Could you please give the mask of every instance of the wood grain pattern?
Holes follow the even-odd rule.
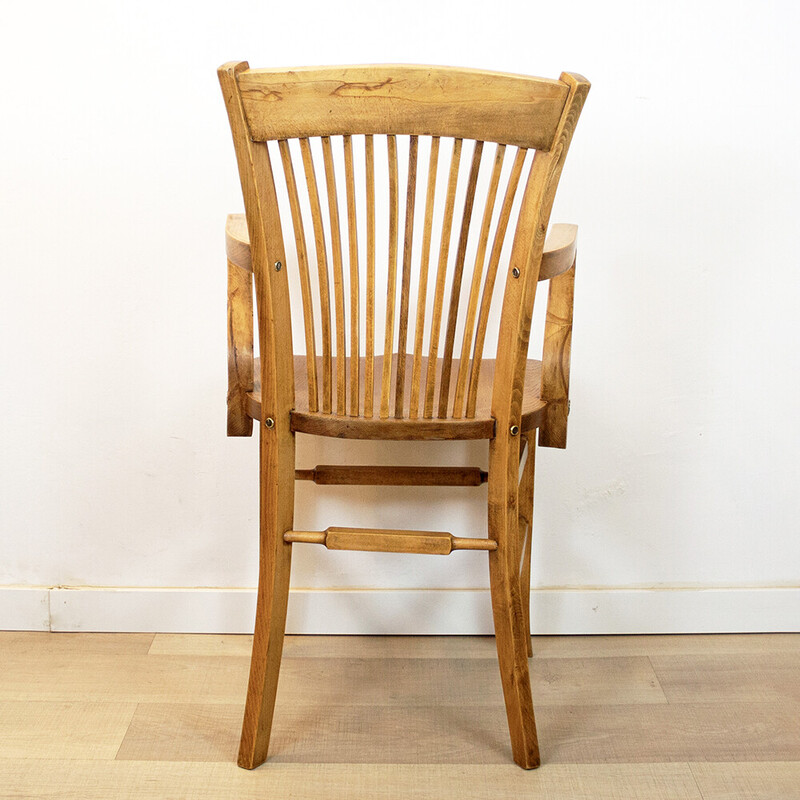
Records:
[[[105,701],[95,696],[91,702],[18,700],[0,700],[0,757],[9,759],[56,758],[113,759],[128,730],[136,708],[136,704]],[[4,796],[6,785],[0,781],[0,797]]]
[[[374,147],[372,135],[366,135],[365,140],[366,220],[367,257],[366,262],[367,281],[366,304],[366,355],[364,372],[365,376],[364,391],[364,416],[369,418],[373,416],[374,378],[374,360],[375,298],[375,191],[374,168]]]
[[[547,280],[569,269],[574,260],[577,243],[577,226],[559,223],[551,226],[544,248],[539,280]],[[250,244],[245,214],[228,214],[226,220],[226,253],[230,261],[245,270],[252,271]],[[436,163],[433,159],[433,152],[438,153],[438,139],[432,139],[432,164],[429,170],[429,179],[435,188],[435,169]],[[288,145],[284,142],[279,144],[282,150]],[[524,160],[525,151],[520,151],[521,156]],[[518,169],[521,175],[521,163]],[[511,209],[509,205],[508,212],[509,217]],[[371,137],[365,137],[366,142]]]
[[[384,357],[382,361],[381,382],[380,417],[385,420],[389,414],[391,386],[392,360],[386,356],[393,353],[395,308],[396,302],[396,286],[399,200],[398,189],[398,171],[396,137],[389,134],[387,141],[389,172],[389,244],[384,344]]]
[[[428,180],[426,198],[418,292],[414,342],[414,358],[412,370],[411,393],[409,403],[409,417],[413,419],[418,418],[423,352],[429,267],[436,191],[436,182],[440,141],[438,137],[432,137],[428,171]]]
[[[0,632],[0,698],[0,718],[0,796],[79,800],[114,797],[260,798],[266,794],[319,797],[383,796],[385,787],[406,797],[478,797],[489,800],[537,795],[554,797],[733,800],[800,798],[800,706],[790,688],[800,646],[800,634],[534,637],[536,657],[530,662],[546,769],[530,775],[508,763],[503,700],[495,668],[492,637],[287,637],[285,668],[278,692],[270,768],[248,774],[234,767],[251,636],[68,634]],[[677,687],[688,687],[693,695],[676,694],[666,703]],[[768,694],[758,688],[759,680],[772,687]]]
[[[691,764],[691,771],[704,800],[800,800],[800,762],[773,762],[771,763],[699,763]]]
[[[793,654],[800,657],[800,634],[678,634],[658,635],[640,634],[631,635],[533,636],[533,658],[593,658],[671,655],[727,656],[733,664],[738,654]],[[294,657],[359,658],[495,658],[494,638],[490,636],[286,636],[286,654]],[[150,653],[166,655],[250,655],[252,637],[241,635],[155,634],[150,649]],[[102,646],[93,642],[110,634],[19,634],[3,633],[2,644],[6,647],[7,637],[20,636],[52,637],[57,640],[65,636],[96,636],[96,640],[90,640],[89,648]],[[47,640],[30,647],[48,648]],[[138,636],[133,633],[115,636]]]
[[[104,702],[123,704],[143,702],[193,702],[201,696],[206,703],[242,703],[247,681],[247,659],[221,659],[197,657],[105,654],[83,655],[79,653],[61,653],[35,661],[28,657],[3,658],[3,679],[0,683],[0,701],[18,701],[91,702],[100,698]]]
[[[194,800],[263,800],[264,796],[291,797],[295,800],[350,800],[354,795],[375,798],[398,796],[412,800],[427,800],[434,797],[443,800],[513,800],[528,796],[590,800],[702,800],[686,764],[625,765],[556,765],[529,778],[512,766],[482,762],[479,753],[466,745],[457,751],[465,763],[472,755],[476,763],[429,764],[422,770],[418,763],[392,764],[356,763],[276,763],[270,770],[248,775],[229,763],[126,761],[104,762],[34,759],[18,761],[0,759],[0,781],[12,797],[44,797],[62,800],[106,800],[128,790],[139,800],[190,798]],[[420,755],[426,746],[442,744],[426,736],[418,745]]]
[[[467,183],[460,231],[452,278],[443,357],[443,365],[439,380],[439,400],[438,417],[443,418],[448,417],[448,410],[450,390],[450,380],[455,342],[455,337],[465,260],[477,184],[481,164],[483,141],[475,141],[473,155]]]
[[[408,171],[408,179],[406,197],[405,222],[402,265],[398,343],[396,352],[398,353],[395,389],[395,418],[406,417],[404,405],[405,373],[408,329],[408,323],[411,283],[411,262],[413,238],[417,167],[418,136],[411,136],[409,148]]]
[[[568,92],[562,81],[454,68],[400,65],[380,65],[357,67],[301,68],[288,71],[253,69],[240,74],[239,81],[250,130],[255,140],[366,133],[373,134],[434,135],[487,140],[542,149],[550,149]],[[471,113],[463,113],[467,103]]]
[[[307,370],[304,356],[295,356],[295,367],[297,396],[294,409],[290,412],[292,429],[299,432],[344,438],[379,439],[489,439],[495,434],[495,422],[491,415],[490,406],[495,364],[494,360],[485,360],[477,388],[476,409],[472,418],[452,419],[390,419],[341,417],[311,412],[306,405],[307,394],[304,379]],[[520,427],[523,432],[538,427],[543,421],[546,405],[539,397],[541,381],[541,362],[530,360],[526,363]],[[260,419],[262,415],[260,385],[257,381],[254,392],[248,394],[248,412],[255,418]],[[436,375],[441,366],[441,360],[434,370],[428,369],[427,360],[422,359],[422,369]],[[381,386],[374,384],[374,404],[379,405]],[[382,357],[376,357],[375,363],[377,370],[382,371]],[[360,373],[366,377],[368,360],[362,366]],[[411,370],[406,369],[407,377]]]
[[[424,408],[424,418],[433,417],[433,410],[437,376],[436,369],[443,309],[447,267],[458,180],[461,153],[463,141],[457,138],[454,142],[451,156],[448,183],[441,229],[439,256],[432,314]]]
[[[289,531],[284,534],[285,541],[293,543],[305,543],[324,544],[327,549],[376,552],[440,555],[448,555],[454,550],[481,550],[490,551],[496,549],[496,542],[489,539],[453,537],[449,532],[431,531],[329,527],[324,531]]]
[[[301,139],[300,145],[311,212],[318,271],[318,283],[320,303],[320,315],[322,339],[322,412],[332,413],[332,350],[331,315],[327,250],[315,170],[310,144],[307,139]]]
[[[252,271],[250,242],[246,219],[244,214],[229,214],[226,219],[225,233],[226,239],[226,254],[229,261],[245,270]]]
[[[14,657],[27,657],[33,659],[61,654],[82,654],[87,656],[104,654],[133,655],[144,655],[149,652],[155,639],[155,633],[84,633],[16,631],[0,631],[0,670],[5,658]]]
[[[498,549],[489,553],[490,583],[495,632],[514,762],[526,769],[536,768],[540,760],[530,687],[527,657],[528,634],[523,635],[519,622],[523,617],[519,584],[515,542],[518,535],[518,475],[522,402],[524,394],[524,366],[527,356],[532,311],[547,226],[558,179],[589,84],[578,77],[561,75],[571,88],[556,135],[556,145],[552,154],[537,153],[532,164],[511,256],[511,266],[521,277],[507,283],[501,318],[491,409],[497,426],[497,435],[490,440],[488,495],[489,538],[498,542]]]
[[[521,626],[526,642],[527,654],[529,658],[533,656],[530,615],[531,575],[531,566],[534,484],[536,453],[536,441],[534,436],[523,436],[523,444],[525,448],[525,460],[519,485],[518,537],[516,562],[519,566],[519,575],[522,612]]]
[[[546,760],[550,763],[637,763],[683,761],[735,762],[740,761],[800,761],[800,732],[796,723],[800,706],[774,703],[703,703],[644,705],[575,706],[555,716],[555,708],[542,706],[539,718],[547,745]]]
[[[344,279],[338,205],[338,198],[330,137],[325,135],[321,140],[322,146],[330,225],[333,275],[336,341],[336,413],[341,415],[346,413],[346,370],[345,357],[347,353],[344,294]]]
[[[470,363],[470,354],[478,308],[478,304],[482,283],[484,261],[489,238],[490,227],[504,160],[505,145],[498,145],[496,149],[494,165],[485,203],[484,212],[479,233],[479,238],[472,275],[468,304],[462,337],[461,357],[457,374],[456,390],[453,402],[452,415],[457,418],[462,417],[465,389]]]
[[[572,299],[574,230],[556,229],[548,255],[552,271],[543,273],[549,216],[563,165],[590,84],[581,76],[565,73],[556,81],[461,69],[397,65],[286,70],[251,70],[246,62],[232,62],[219,69],[243,190],[256,288],[261,362],[252,366],[261,376],[247,392],[235,381],[238,427],[250,425],[247,415],[260,420],[260,567],[255,637],[238,764],[251,769],[264,761],[268,752],[283,643],[292,542],[313,542],[335,549],[447,554],[454,549],[487,549],[498,660],[514,761],[527,770],[540,764],[527,657],[530,646],[527,609],[530,547],[528,497],[520,504],[519,468],[522,436],[545,424],[541,442],[563,447],[565,440]],[[336,528],[314,531],[293,530],[294,480],[308,476],[296,471],[294,433],[369,439],[489,439],[488,539],[460,539],[445,532]],[[277,139],[288,190],[303,298],[307,359],[293,357],[291,312],[280,209],[266,142]],[[383,354],[375,356],[376,276],[375,133],[387,136],[388,217]],[[501,314],[496,361],[483,361],[483,348],[501,253],[528,147],[536,149],[519,208]],[[287,139],[299,139],[316,251],[322,343],[321,357],[315,353],[313,309],[302,219]],[[454,138],[440,234],[427,363],[423,360],[430,251],[440,135]],[[366,183],[366,357],[361,369],[357,209],[352,136],[363,136]],[[553,280],[544,367],[526,358],[537,282],[545,276]],[[432,137],[420,269],[413,267],[419,136]],[[475,263],[466,264],[484,146],[487,141],[497,144],[479,229]],[[331,137],[342,135],[349,266],[345,269],[335,163]],[[509,178],[484,279],[483,273],[506,148],[509,143],[519,148]],[[452,267],[450,252],[464,138],[473,143]],[[320,137],[327,216],[325,223],[310,139]],[[400,174],[407,165],[402,259],[398,286]],[[413,353],[408,352],[409,318],[414,285],[418,282]],[[399,158],[397,136],[409,136],[408,158]],[[239,230],[227,250],[244,259]],[[459,319],[464,281],[469,285],[465,321]],[[521,488],[532,491],[532,457]],[[317,372],[322,371],[322,402],[317,402]],[[423,419],[418,416],[425,373]],[[358,413],[363,388],[364,416]]]
[[[306,245],[305,232],[299,198],[289,147],[287,141],[280,141],[279,146],[293,224],[303,307],[306,353],[309,358],[307,362],[307,380],[309,409],[318,410],[318,389],[314,311]]]
[[[260,423],[259,582],[256,605],[255,635],[238,761],[239,766],[251,769],[264,761],[267,755],[282,648],[289,588],[291,546],[283,541],[283,533],[292,528],[294,496],[295,442],[290,426],[290,412],[295,404],[295,381],[287,270],[277,268],[286,258],[273,173],[266,144],[253,142],[249,134],[237,78],[249,66],[244,62],[223,65],[218,72],[235,146],[248,221],[256,287],[261,363],[262,413],[266,412]],[[270,428],[265,424],[267,419],[273,420]]]
[[[228,355],[227,436],[252,436],[252,421],[247,412],[247,394],[254,389],[254,350],[252,273],[241,268],[228,259],[227,309]]]
[[[794,653],[772,653],[742,654],[734,659],[727,655],[710,654],[706,655],[655,655],[651,657],[652,664],[669,700],[674,703],[695,702],[794,702],[800,704],[800,663]]]
[[[487,473],[476,467],[435,467],[359,466],[318,465],[310,470],[296,470],[296,479],[301,480],[309,480],[319,485],[383,485],[406,486],[480,486],[487,478]]]
[[[545,420],[539,431],[539,445],[546,447],[566,448],[567,439],[567,420],[569,412],[569,388],[575,268],[574,264],[568,271],[552,279],[550,283],[544,338],[541,395],[548,403]]]
[[[360,291],[356,199],[353,160],[352,137],[346,135],[343,139],[348,226],[350,297],[350,416],[359,416],[360,371]]]

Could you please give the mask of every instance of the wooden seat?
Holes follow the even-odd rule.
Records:
[[[228,435],[251,436],[256,421],[260,440],[260,564],[255,636],[238,763],[251,770],[267,758],[284,634],[292,548],[312,544],[334,549],[448,555],[456,549],[487,553],[496,639],[513,757],[522,768],[538,767],[539,755],[527,660],[530,653],[530,558],[535,446],[566,447],[577,227],[548,224],[555,191],[589,85],[583,77],[563,72],[559,81],[465,69],[403,65],[255,70],[245,62],[230,62],[219,69],[245,200],[245,215],[229,215],[225,228],[228,263]],[[319,532],[294,529],[294,486],[297,479],[326,485],[488,486],[488,537],[463,537],[448,531],[356,529],[341,520]],[[475,467],[324,465],[297,469],[295,434],[378,440],[488,440],[488,471]],[[527,358],[537,285],[549,281],[542,359]],[[302,323],[303,347],[293,347],[293,318]],[[257,308],[260,359],[254,357],[254,312]]]
[[[329,415],[311,412],[308,407],[307,390],[303,377],[306,373],[306,357],[295,355],[294,362],[296,381],[296,406],[291,412],[291,429],[296,432],[341,438],[398,440],[421,439],[489,439],[494,436],[495,422],[491,415],[490,406],[495,364],[494,360],[483,360],[478,390],[476,414],[474,418],[441,420],[420,418],[387,420],[370,418]],[[527,360],[526,364],[524,393],[520,428],[523,433],[539,427],[543,420],[547,403],[540,398],[541,361]],[[260,359],[255,359],[255,389],[247,394],[247,413],[254,419],[261,419]],[[410,383],[412,357],[407,355],[406,382]],[[382,368],[383,357],[377,357],[375,361],[378,371]],[[397,354],[393,354],[392,374],[396,373]],[[375,388],[375,403],[379,402],[379,387]],[[361,374],[364,374],[365,358],[361,358]],[[441,374],[442,360],[437,364],[437,375]],[[427,359],[422,359],[423,368],[427,368]],[[457,369],[458,360],[453,362]]]

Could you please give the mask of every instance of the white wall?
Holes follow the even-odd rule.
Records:
[[[543,601],[533,623],[541,630],[800,629],[800,557],[798,471],[798,223],[800,175],[796,32],[800,16],[793,2],[547,3],[318,3],[52,2],[3,5],[0,45],[4,67],[0,213],[2,281],[0,588],[0,627],[246,629],[251,623],[252,592],[224,592],[256,582],[256,441],[225,438],[225,304],[224,215],[242,208],[230,136],[214,69],[225,60],[248,59],[253,66],[375,62],[416,62],[464,65],[557,77],[563,68],[583,73],[594,83],[570,153],[552,219],[581,225],[569,450],[541,451],[538,468],[533,580]],[[300,484],[297,526],[355,524],[443,529],[468,534],[483,530],[485,490],[320,489]],[[329,630],[481,630],[489,623],[485,592],[330,592],[298,592],[292,626],[311,631],[317,623],[296,609],[321,606]],[[487,585],[485,557],[459,553],[447,559],[328,552],[321,548],[297,547],[293,585],[306,589],[482,589]],[[299,465],[423,456],[444,463],[486,463],[481,445],[340,443],[299,437]],[[50,591],[62,587],[146,587],[144,591]]]

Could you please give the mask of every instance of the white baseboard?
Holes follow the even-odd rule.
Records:
[[[45,631],[50,630],[50,613],[49,604],[51,591],[48,587],[8,586],[0,586],[0,630],[22,630]]]
[[[753,632],[800,632],[800,588],[766,588],[666,589],[534,589],[532,600],[532,631],[536,634],[716,633]],[[0,587],[0,629],[17,630],[236,633],[252,632],[254,624],[255,590],[247,589],[73,587]],[[493,631],[489,593],[485,589],[331,590],[296,589],[291,591],[286,632],[310,634],[487,634]]]

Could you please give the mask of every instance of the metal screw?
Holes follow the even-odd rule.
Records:
[[[512,269],[512,275],[514,278],[518,278],[520,276],[520,272],[518,268],[516,268],[516,267]]]
[[[510,433],[513,437],[518,435],[520,431],[519,426],[515,425],[511,425],[513,426],[510,426]]]
[[[270,429],[274,427],[275,423],[274,419],[272,418],[267,418],[265,421],[265,426]]]
[[[276,261],[274,266],[276,271],[280,271],[282,267],[282,262],[280,261]]]

